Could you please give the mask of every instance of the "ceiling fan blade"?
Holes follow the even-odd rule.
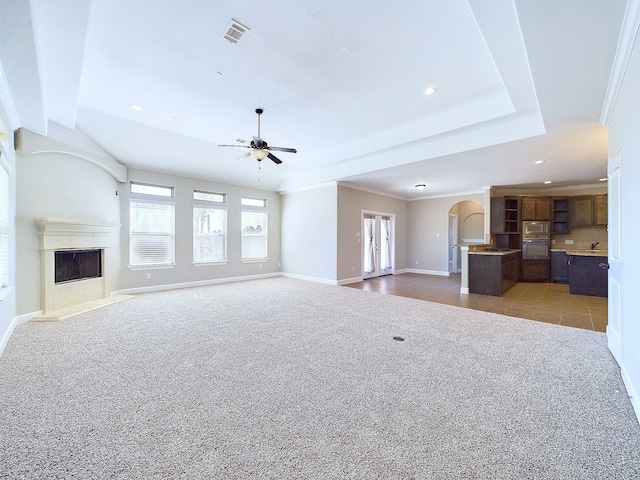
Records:
[[[236,161],[238,161],[238,162],[251,155],[251,154],[252,153],[248,152],[239,157]]]
[[[279,151],[291,153],[297,153],[297,151],[295,148],[277,147],[270,146],[266,148],[269,150],[275,151]]]
[[[263,149],[265,144],[264,140],[259,137],[253,136],[253,140],[254,148],[261,149]]]
[[[217,146],[222,147],[229,147],[246,148],[251,148],[250,146],[244,145],[232,145],[220,144]]]
[[[268,153],[267,157],[273,161],[273,162],[277,164],[281,164],[283,162],[272,154],[270,153]]]

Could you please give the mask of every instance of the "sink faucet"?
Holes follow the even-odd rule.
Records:
[[[596,246],[599,245],[599,242],[596,242],[591,244],[591,248],[592,250],[595,249]]]

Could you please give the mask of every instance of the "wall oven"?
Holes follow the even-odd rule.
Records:
[[[544,241],[536,240],[523,240],[522,247],[522,259],[527,260],[545,260],[550,259],[550,243],[548,240]]]

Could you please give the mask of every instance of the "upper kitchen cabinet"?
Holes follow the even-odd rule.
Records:
[[[576,196],[571,198],[571,207],[570,212],[571,224],[571,228],[580,227],[606,226],[608,221],[607,214],[607,195],[589,195],[587,196]]]
[[[504,233],[519,233],[521,220],[520,211],[520,197],[491,197],[491,234]]]
[[[521,198],[522,220],[551,221],[552,201],[551,197],[525,197],[527,196]]]
[[[552,203],[553,207],[552,218],[552,233],[569,233],[569,202],[568,198],[553,198]]]

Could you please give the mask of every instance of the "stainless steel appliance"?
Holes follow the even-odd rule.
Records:
[[[523,236],[522,239],[522,260],[550,260],[550,222],[544,221],[524,221],[522,227]]]

